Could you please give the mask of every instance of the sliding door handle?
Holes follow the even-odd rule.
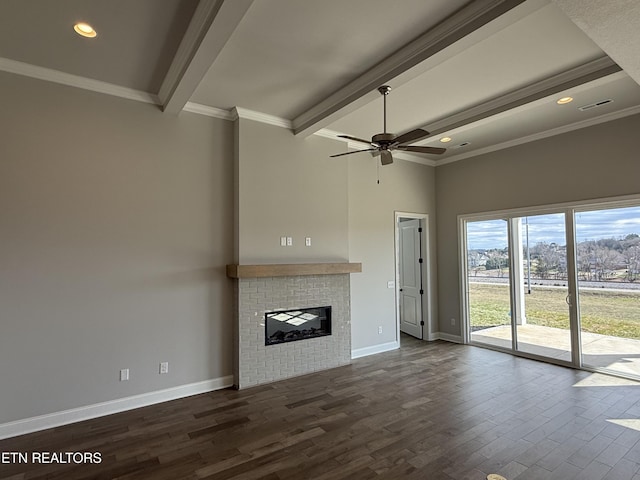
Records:
[[[571,294],[568,294],[566,297],[565,302],[566,300],[567,305],[571,307],[572,305],[571,298]]]

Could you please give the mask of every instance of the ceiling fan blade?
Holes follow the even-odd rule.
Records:
[[[399,146],[395,149],[411,152],[430,154],[442,154],[446,152],[445,148],[436,147],[422,146]]]
[[[367,144],[371,144],[372,143],[370,140],[366,140],[355,137],[354,137],[347,135],[338,135],[339,138],[343,138]]]
[[[398,136],[394,140],[395,143],[401,144],[406,143],[410,143],[416,141],[429,135],[429,132],[423,129],[417,129],[410,131]]]
[[[392,164],[393,162],[393,158],[391,152],[387,150],[381,150],[381,164],[384,165]]]
[[[352,151],[344,153],[332,155],[330,155],[330,158],[332,158],[347,155],[364,152],[367,152],[377,150],[373,148],[370,149],[366,149],[362,150]]]

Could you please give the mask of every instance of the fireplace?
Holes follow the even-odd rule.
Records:
[[[236,280],[234,291],[236,299],[235,351],[234,360],[235,386],[241,389],[341,366],[351,363],[350,282],[349,274],[361,272],[361,263],[319,263],[315,264],[283,264],[227,265],[227,274]],[[284,341],[287,336],[294,337],[305,341]],[[308,334],[313,330],[315,338]],[[271,328],[272,319],[276,327]]]
[[[291,310],[282,310],[265,313],[265,345],[272,345],[331,335],[331,306],[323,306],[325,307],[307,308],[303,308]]]

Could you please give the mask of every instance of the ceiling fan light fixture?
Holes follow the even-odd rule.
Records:
[[[567,96],[565,97],[563,97],[557,100],[556,102],[558,105],[562,105],[567,104],[573,101],[573,97]]]
[[[379,93],[383,96],[383,132],[376,134],[369,140],[342,134],[336,135],[340,138],[365,144],[371,148],[330,155],[331,158],[365,152],[371,152],[375,156],[380,156],[382,165],[388,165],[393,163],[393,157],[391,151],[397,150],[414,153],[437,155],[445,153],[446,149],[440,147],[418,146],[412,146],[411,144],[429,135],[429,132],[421,128],[417,128],[399,135],[387,132],[386,113],[386,96],[390,93],[391,87],[384,85],[378,88]]]
[[[80,35],[87,38],[93,38],[97,36],[97,32],[92,26],[87,23],[83,22],[78,22],[73,27],[75,32]]]

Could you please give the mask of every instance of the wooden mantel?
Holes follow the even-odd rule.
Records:
[[[241,265],[235,264],[227,265],[227,276],[231,278],[251,278],[270,277],[293,276],[316,275],[324,275],[343,274],[358,273],[362,271],[362,263],[312,263],[310,264],[273,264],[251,265]]]

